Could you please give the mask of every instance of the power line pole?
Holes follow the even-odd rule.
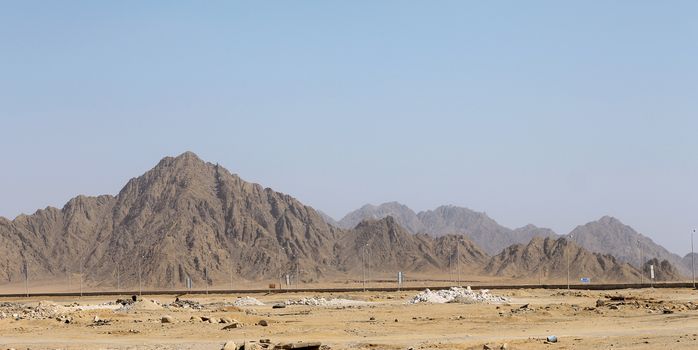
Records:
[[[370,285],[371,273],[370,267],[371,263],[371,251],[367,242],[366,246],[367,256],[367,284]]]
[[[28,282],[28,263],[26,259],[26,257],[24,261],[25,269],[24,267],[25,273],[25,289],[26,297],[29,297]]]
[[[693,279],[693,289],[696,289],[696,277],[695,258],[693,255],[693,234],[697,233],[695,228],[691,233],[691,275]]]
[[[80,295],[82,298],[83,294],[83,262],[81,258],[79,259],[80,265]]]
[[[641,254],[641,287],[644,283],[644,268],[645,264],[644,257],[644,249],[642,245],[640,245],[640,242],[638,239],[638,243],[640,246]]]
[[[362,271],[362,282],[363,290],[365,293],[366,289],[366,277],[365,266],[366,254],[365,245],[362,250],[362,257],[361,261]]]
[[[565,253],[567,260],[567,289],[570,290],[570,269],[569,248],[571,241],[573,237],[572,235],[569,235],[569,239],[571,239],[566,243],[568,243],[566,246],[566,255]]]
[[[457,285],[459,286],[463,285],[461,284],[461,280],[460,257],[460,250],[459,248],[462,237],[460,237],[457,239],[456,248],[456,252],[457,270],[458,278]]]
[[[143,255],[141,254],[139,254],[138,265],[138,276],[139,292],[139,296],[142,296],[142,260],[141,262]]]
[[[116,265],[116,269],[117,287],[117,291],[119,291],[121,290],[120,279],[120,273],[119,264],[117,261]]]

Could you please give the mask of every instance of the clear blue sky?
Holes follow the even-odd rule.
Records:
[[[577,225],[611,214],[679,254],[689,251],[690,231],[698,222],[698,1],[329,1],[172,2],[168,1],[3,1],[0,5],[0,102],[2,166],[0,173],[0,215],[11,218],[50,205],[60,207],[75,194],[116,194],[126,181],[154,166],[161,157],[191,150],[247,179],[289,194],[338,218],[363,204],[397,200],[419,211],[450,203],[485,212],[510,228],[532,223],[566,233]]]

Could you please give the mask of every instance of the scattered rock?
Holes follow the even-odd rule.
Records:
[[[161,323],[174,323],[174,318],[168,315],[164,315],[166,316],[162,316],[161,321]]]
[[[242,326],[242,324],[238,322],[234,322],[222,328],[222,330],[228,330],[232,329],[241,328]]]
[[[277,303],[279,304],[274,304],[272,307],[273,309],[286,308],[286,304],[282,303]]]
[[[596,307],[601,307],[605,305],[605,301],[601,299],[598,299],[596,302]]]
[[[235,342],[233,341],[227,341],[223,346],[221,349],[222,350],[237,350],[237,346]]]
[[[257,324],[260,326],[267,327],[268,325],[268,321],[266,320],[260,320]]]
[[[233,323],[233,319],[229,317],[221,317],[219,321],[219,323],[228,324]]]

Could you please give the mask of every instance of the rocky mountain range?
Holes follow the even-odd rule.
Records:
[[[612,255],[623,261],[628,262],[639,268],[644,263],[653,259],[660,261],[666,260],[674,266],[680,274],[687,276],[691,275],[690,256],[687,261],[678,255],[672,253],[648,237],[641,234],[614,217],[605,216],[600,219],[577,227],[569,233],[568,237],[576,243],[589,250]]]
[[[583,277],[590,277],[595,280],[599,280],[607,282],[624,281],[640,282],[640,270],[630,265],[617,261],[613,256],[589,252],[565,238],[556,239],[535,237],[526,244],[519,244],[508,247],[499,254],[493,257],[485,268],[486,272],[498,276],[516,278],[533,278],[566,280],[568,266],[570,270],[570,280],[574,283]]]
[[[433,210],[424,211],[417,213],[405,205],[395,202],[389,202],[376,206],[368,204],[348,214],[336,223],[341,227],[347,229],[353,228],[359,222],[366,219],[377,219],[391,216],[395,218],[399,224],[413,233],[427,233],[434,236],[440,236],[450,234],[462,234],[466,236],[489,254],[497,254],[503,249],[513,244],[526,243],[533,237],[558,237],[552,230],[529,225],[513,230],[499,224],[484,213],[474,211],[467,208],[448,205],[439,207]]]
[[[476,212],[466,208],[454,206],[441,206],[435,209],[416,213],[406,206],[396,202],[389,202],[377,206],[367,205],[348,214],[335,224],[347,228],[364,219],[375,219],[390,215],[396,218],[399,224],[407,228],[414,233],[426,233],[437,237],[444,234],[461,234],[466,236],[490,255],[498,254],[504,249],[516,244],[526,244],[534,238],[548,238],[567,237],[580,246],[592,252],[613,255],[621,261],[629,263],[640,269],[643,263],[656,258],[660,262],[665,260],[671,263],[679,275],[691,276],[691,267],[690,254],[683,258],[669,251],[649,238],[637,232],[631,227],[610,216],[605,216],[598,220],[577,227],[567,235],[561,236],[550,229],[538,227],[530,224],[520,228],[512,229],[500,225],[484,213]]]
[[[498,237],[517,230],[513,237],[533,237],[540,235],[551,235],[551,231],[529,226],[516,230],[503,229],[485,215],[454,207],[443,207],[414,216],[382,215],[358,221],[352,228],[346,229],[327,223],[328,217],[290,196],[243,180],[217,164],[206,163],[190,151],[179,156],[164,158],[152,169],[128,182],[118,194],[93,197],[79,196],[72,199],[61,209],[49,207],[11,220],[0,218],[0,283],[18,283],[27,274],[34,280],[74,279],[81,273],[87,284],[95,286],[134,286],[141,279],[144,286],[162,288],[181,288],[188,277],[198,285],[240,281],[278,280],[281,275],[291,274],[306,282],[325,280],[358,278],[364,269],[378,278],[393,278],[396,271],[432,276],[447,274],[458,267],[471,276],[483,274],[528,276],[537,270],[516,258],[519,247],[511,247],[492,258],[489,253],[496,248],[483,249],[472,238],[483,240],[489,232],[495,232],[493,240],[504,246],[506,240]],[[632,273],[611,257],[580,252],[578,263],[588,260],[600,262],[590,271],[601,280],[614,280],[632,277]],[[411,232],[399,222],[406,219],[415,225],[440,228],[438,236]],[[541,250],[541,260],[557,266],[562,255],[554,248]],[[463,226],[471,228],[467,235],[460,235],[452,229]]]

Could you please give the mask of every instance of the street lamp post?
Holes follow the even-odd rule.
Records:
[[[644,285],[644,268],[645,264],[644,257],[644,249],[642,245],[640,245],[641,255],[641,268],[640,266],[641,272],[641,287],[643,283]],[[640,244],[640,242],[638,239],[638,244]]]
[[[24,263],[25,277],[25,289],[26,297],[29,297],[28,280],[28,264],[25,257]]]
[[[362,250],[362,257],[361,261],[362,271],[362,284],[363,290],[365,293],[366,289],[366,273],[365,268],[366,268],[365,264],[366,256],[366,252],[365,245]]]
[[[460,259],[460,248],[459,250],[460,242],[460,237],[457,241],[456,246],[456,252],[457,272],[458,276],[457,285],[460,286],[461,284],[461,278]]]
[[[691,276],[693,279],[693,289],[696,289],[696,281],[695,258],[693,255],[693,234],[697,233],[695,228],[691,233]]]
[[[366,244],[367,258],[367,284],[370,284],[371,272],[370,268],[371,262],[371,252],[368,243]]]
[[[142,264],[143,254],[139,254],[138,265],[138,276],[139,292],[139,296],[142,296]]]
[[[571,241],[573,237],[570,233],[569,237],[569,241],[567,242],[566,251],[567,269],[567,289],[570,290],[570,271],[569,244]]]
[[[116,269],[117,287],[117,291],[119,291],[121,290],[120,279],[120,274],[119,265],[118,261],[116,265]]]
[[[83,294],[83,263],[82,259],[79,259],[80,263],[80,295],[82,298]]]

